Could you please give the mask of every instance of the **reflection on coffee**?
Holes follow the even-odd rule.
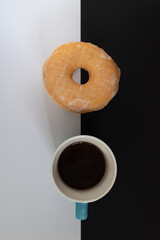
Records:
[[[58,172],[62,180],[69,186],[75,189],[82,190],[91,188],[98,184],[102,179],[104,175],[106,168],[106,164],[104,156],[100,149],[94,145],[90,143],[86,142],[77,142],[70,145],[66,148],[63,151],[60,156],[58,160]]]

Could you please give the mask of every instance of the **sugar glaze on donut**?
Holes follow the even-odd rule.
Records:
[[[120,70],[112,58],[102,49],[90,43],[80,42],[71,42],[62,45],[55,49],[52,53],[46,60],[43,66],[43,82],[46,89],[50,97],[59,105],[65,110],[77,113],[85,113],[93,111],[99,110],[106,106],[109,102],[116,94],[118,90],[120,75]],[[89,74],[89,78],[88,82],[82,85],[75,82],[72,78],[72,74],[77,68],[81,68],[86,70]]]

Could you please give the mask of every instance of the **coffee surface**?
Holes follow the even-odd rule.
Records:
[[[87,142],[77,142],[70,145],[66,148],[64,149],[59,158],[58,163],[58,172],[62,180],[69,186],[76,189],[87,189],[92,187],[98,184],[101,180],[103,178],[106,167],[105,159],[103,154],[99,148],[92,144]]]

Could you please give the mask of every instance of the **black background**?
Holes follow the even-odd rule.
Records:
[[[159,34],[160,28],[160,0],[151,0],[147,1],[143,0],[81,0],[81,41],[93,43],[104,49],[115,61],[121,70],[121,75],[119,92],[109,104],[104,109],[99,111],[81,115],[81,133],[95,136],[106,142],[111,148],[116,156],[118,168],[118,173],[116,182],[110,193],[98,201],[89,204],[89,215],[87,220],[81,222],[81,240],[99,239],[120,240],[156,240],[160,239],[160,199],[159,195],[160,171],[159,143],[160,129],[160,119],[159,115],[160,105],[160,38]],[[85,76],[82,72],[82,82],[86,80]]]

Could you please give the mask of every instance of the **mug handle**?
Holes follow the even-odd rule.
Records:
[[[80,203],[76,202],[76,218],[79,220],[86,220],[88,216],[88,203]]]

